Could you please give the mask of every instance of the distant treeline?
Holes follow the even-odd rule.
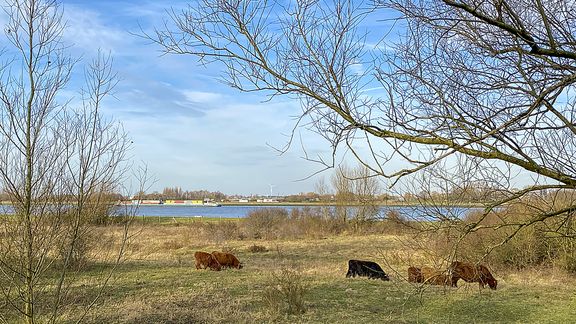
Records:
[[[227,196],[221,192],[217,191],[213,192],[205,190],[185,191],[178,187],[166,187],[161,193],[157,191],[150,193],[141,192],[136,195],[139,199],[168,200],[166,199],[189,200],[203,200],[207,199],[211,200],[220,201],[226,200]]]
[[[135,199],[166,200],[173,199],[180,200],[204,200],[226,202],[256,201],[262,199],[271,199],[278,202],[311,203],[315,202],[322,203],[408,203],[413,204],[431,202],[462,203],[481,203],[501,200],[509,195],[509,191],[492,188],[488,186],[469,186],[456,188],[446,192],[428,191],[412,192],[395,195],[388,193],[375,192],[360,194],[345,190],[321,194],[314,192],[308,192],[283,196],[253,195],[228,195],[218,191],[198,190],[186,191],[179,187],[165,187],[162,192],[155,191],[150,193],[140,192],[133,196],[125,196],[119,193],[107,193],[99,198],[112,201]],[[9,195],[0,190],[0,201],[11,201]],[[561,191],[544,192],[544,195],[555,195],[562,194]],[[61,197],[64,201],[67,197]]]
[[[310,192],[280,196],[270,197],[266,195],[252,195],[248,196],[240,195],[228,195],[218,191],[213,192],[205,190],[186,191],[179,187],[167,187],[161,192],[155,191],[151,193],[140,192],[136,196],[142,199],[164,200],[171,199],[200,200],[227,201],[254,200],[265,198],[271,198],[283,202],[305,203],[306,202],[363,202],[368,201],[385,203],[396,202],[402,202],[413,203],[430,201],[443,202],[466,203],[474,203],[494,201],[501,199],[507,195],[507,192],[487,186],[469,186],[455,188],[447,192],[423,191],[416,193],[411,192],[396,195],[388,193],[380,193],[374,192],[367,195],[358,194],[353,192],[340,190],[336,192],[330,192],[322,194],[315,192]]]

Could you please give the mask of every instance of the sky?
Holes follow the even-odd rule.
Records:
[[[134,144],[129,154],[134,165],[145,165],[151,180],[147,192],[161,191],[166,187],[177,187],[190,191],[200,190],[219,191],[229,195],[287,195],[315,191],[315,185],[322,180],[328,185],[334,170],[329,170],[319,173],[325,166],[304,159],[305,155],[330,159],[332,154],[330,144],[318,135],[301,127],[294,130],[301,108],[296,100],[280,96],[271,101],[262,93],[243,93],[229,87],[219,81],[223,71],[220,65],[200,65],[195,57],[187,55],[163,55],[160,47],[140,36],[142,31],[150,33],[162,25],[168,15],[166,11],[172,8],[177,11],[196,1],[194,0],[60,0],[67,28],[63,37],[71,56],[83,58],[77,65],[69,90],[64,90],[64,96],[78,96],[72,91],[78,88],[84,63],[89,61],[101,50],[112,55],[115,69],[120,79],[113,96],[105,100],[102,112],[107,117],[122,124]],[[389,19],[390,12],[376,11],[360,24],[367,33],[365,47],[384,51],[388,48],[382,37],[393,41],[401,29]],[[335,160],[353,167],[358,164],[351,155],[341,151]],[[284,148],[292,136],[294,140],[288,150],[281,155],[278,150]],[[6,23],[8,17],[0,11],[0,27]],[[377,95],[379,90],[368,85],[365,90]],[[360,71],[366,68],[360,63],[353,66]],[[4,40],[0,34],[0,49]]]
[[[304,146],[308,154],[330,156],[331,149],[328,143],[311,132],[301,128],[296,131],[296,140],[286,153],[280,155],[276,149],[286,146],[300,111],[299,102],[286,98],[280,98],[268,103],[264,94],[242,93],[221,83],[218,79],[221,73],[218,66],[200,66],[193,56],[173,55],[162,55],[159,47],[136,35],[160,26],[167,15],[165,9],[183,7],[191,1],[165,0],[161,1],[131,0],[61,0],[68,27],[63,40],[71,45],[69,52],[87,61],[100,49],[113,55],[115,69],[121,80],[115,90],[114,98],[110,98],[105,102],[103,114],[121,123],[133,141],[133,147],[130,153],[134,162],[146,165],[150,176],[155,180],[147,192],[160,191],[166,187],[179,187],[185,190],[201,190],[218,191],[228,194],[285,195],[314,191],[314,185],[323,177],[329,180],[332,170],[312,176],[324,166],[304,159]]]

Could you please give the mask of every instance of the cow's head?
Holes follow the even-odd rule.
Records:
[[[491,289],[496,290],[497,288],[497,280],[493,278],[491,278],[487,280],[487,283]]]

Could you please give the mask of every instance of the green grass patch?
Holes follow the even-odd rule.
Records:
[[[175,225],[192,224],[202,222],[214,223],[225,222],[238,222],[242,220],[242,218],[231,218],[209,217],[177,217],[155,216],[136,216],[133,221],[137,224],[164,225]]]

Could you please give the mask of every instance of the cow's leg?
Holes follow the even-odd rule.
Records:
[[[349,269],[350,277],[351,277],[355,278],[354,277],[362,275],[358,272],[358,269],[354,267],[350,267]]]
[[[459,278],[457,277],[452,277],[451,280],[451,286],[453,287],[457,287],[457,282]]]

